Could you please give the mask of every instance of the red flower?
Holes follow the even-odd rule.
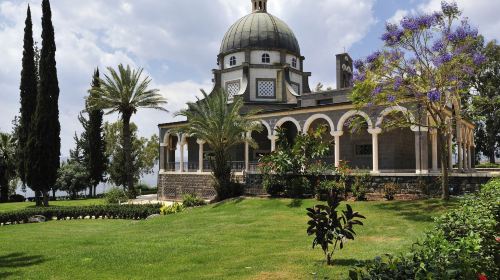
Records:
[[[495,239],[497,240],[495,241],[500,243],[500,237],[496,237]]]
[[[485,274],[481,273],[482,274],[478,274],[478,280],[488,280],[488,279]]]

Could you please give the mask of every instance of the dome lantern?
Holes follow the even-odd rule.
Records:
[[[252,0],[252,12],[267,12],[267,0]]]

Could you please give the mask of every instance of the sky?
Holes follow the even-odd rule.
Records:
[[[212,69],[217,68],[216,59],[223,36],[233,22],[251,12],[251,0],[99,0],[51,0],[57,49],[56,56],[60,90],[59,102],[62,146],[61,153],[64,158],[73,146],[73,135],[83,130],[76,119],[83,107],[94,69],[98,67],[104,74],[106,67],[115,67],[121,63],[144,68],[144,72],[152,78],[152,87],[157,88],[168,100],[168,113],[142,109],[131,119],[139,126],[139,135],[148,137],[158,132],[157,124],[182,119],[174,118],[173,114],[183,108],[186,102],[196,100],[200,89],[210,90],[212,86]],[[382,47],[380,36],[387,21],[396,22],[406,15],[423,13],[438,10],[440,6],[440,0],[268,0],[268,12],[284,20],[295,33],[305,57],[304,71],[313,72],[310,82],[311,88],[319,82],[329,86],[335,86],[335,54],[347,51],[354,59],[364,57]],[[19,112],[19,86],[21,66],[24,22],[28,3],[32,9],[35,41],[40,43],[41,25],[41,0],[26,1],[10,0],[0,0],[0,131],[9,132],[12,128],[11,122]],[[482,0],[457,0],[459,6],[470,20],[488,40],[500,38],[500,17],[496,16],[500,8],[500,1]],[[107,121],[117,121],[119,115],[107,115]]]

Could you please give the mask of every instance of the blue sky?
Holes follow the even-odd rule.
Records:
[[[81,129],[77,121],[77,115],[84,105],[83,99],[90,83],[93,70],[98,65],[102,72],[106,66],[115,66],[120,63],[143,67],[152,78],[154,84],[169,101],[167,108],[171,113],[142,110],[132,120],[138,124],[140,135],[147,136],[157,132],[157,124],[174,120],[172,113],[182,108],[186,101],[194,100],[201,88],[210,90],[212,77],[211,69],[215,68],[219,45],[226,31],[234,21],[250,12],[250,0],[89,0],[83,1],[51,0],[56,37],[58,72],[61,91],[60,99],[62,155],[66,156],[73,145],[72,136]],[[313,73],[310,83],[312,87],[319,82],[333,86],[335,74],[335,54],[346,50],[354,59],[365,56],[382,46],[379,39],[386,21],[397,21],[404,15],[433,11],[439,8],[440,0],[269,0],[268,11],[287,22],[298,38],[302,53],[306,57],[305,70]],[[19,110],[19,85],[24,22],[28,3],[32,6],[35,40],[40,41],[41,0],[32,1],[0,0],[0,87],[0,131],[10,131],[12,120]],[[458,3],[473,24],[489,39],[498,39],[500,35],[500,18],[496,14],[500,9],[500,1],[480,0],[459,0]],[[107,120],[115,121],[118,115],[110,115]]]

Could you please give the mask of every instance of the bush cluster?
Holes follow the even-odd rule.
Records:
[[[25,202],[26,200],[26,198],[22,195],[18,194],[14,194],[10,196],[9,199],[10,202]]]
[[[144,219],[153,214],[159,214],[161,205],[155,204],[149,204],[145,205],[106,205],[84,206],[58,207],[32,208],[8,212],[0,213],[0,224],[13,223],[26,223],[30,217],[37,215],[42,215],[48,220],[55,219],[59,220],[72,219],[82,219],[86,217],[96,218],[121,219]]]
[[[105,202],[108,204],[118,204],[122,202],[127,202],[128,200],[128,196],[126,192],[122,189],[117,187],[113,187],[115,188],[111,188],[108,192],[107,191],[104,195]]]
[[[183,199],[182,205],[187,208],[192,207],[201,206],[206,205],[206,203],[203,199],[198,197],[195,195],[188,194],[184,196]]]
[[[175,203],[171,205],[165,205],[160,208],[160,214],[163,215],[168,215],[178,213],[183,211],[184,210],[184,206],[178,203]]]
[[[478,275],[483,275],[488,279],[500,279],[500,273],[498,264],[500,260],[500,243],[496,240],[500,223],[500,179],[494,179],[482,187],[480,193],[464,197],[459,206],[436,219],[436,226],[426,234],[422,241],[415,244],[411,253],[407,255],[394,256],[388,255],[377,258],[363,267],[350,272],[350,279],[478,279]]]
[[[387,200],[394,200],[395,198],[395,196],[401,188],[397,183],[391,182],[384,184],[383,188],[384,196]]]

